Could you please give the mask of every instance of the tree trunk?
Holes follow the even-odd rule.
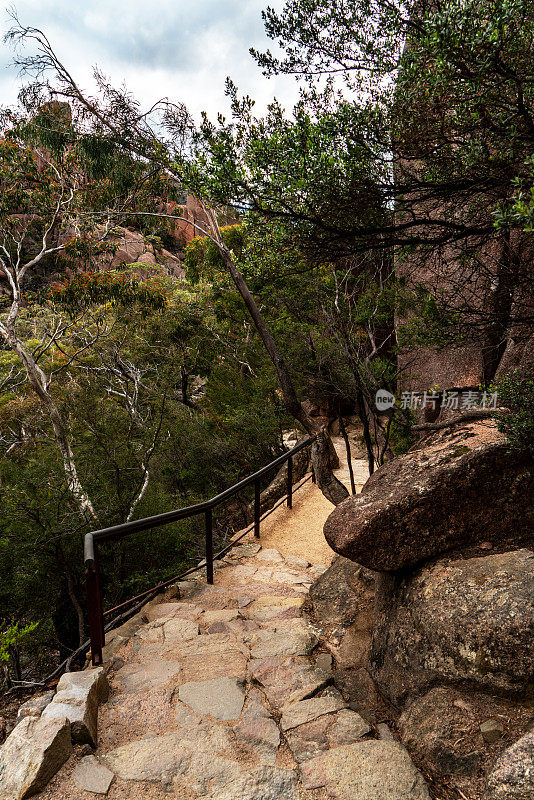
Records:
[[[351,451],[350,444],[347,433],[346,428],[342,417],[340,414],[339,418],[340,430],[345,443],[346,452],[350,478],[351,488],[352,494],[355,495],[356,493],[356,488],[352,463]]]
[[[288,413],[301,423],[308,434],[316,437],[312,450],[311,457],[318,485],[327,499],[335,505],[339,504],[349,496],[348,490],[334,475],[332,470],[329,449],[330,436],[305,410],[296,395],[289,371],[272,335],[243,277],[237,268],[231,253],[222,240],[213,212],[209,209],[205,209],[210,221],[210,226],[220,253],[226,267],[247,308],[275,369]]]
[[[373,474],[375,466],[375,459],[373,445],[370,430],[369,417],[367,411],[367,407],[364,396],[363,391],[358,389],[356,398],[359,417],[362,422],[363,428],[363,434],[368,458],[369,470],[370,475]]]
[[[6,339],[12,350],[17,353],[24,366],[30,386],[39,399],[46,410],[52,424],[55,438],[60,450],[67,479],[68,488],[74,499],[83,517],[89,522],[98,522],[97,516],[90,500],[83,488],[77,472],[74,456],[63,419],[47,387],[46,377],[29,352],[19,339],[14,330],[14,325],[7,329]],[[13,304],[18,306],[18,300]]]

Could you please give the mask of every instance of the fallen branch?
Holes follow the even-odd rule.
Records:
[[[20,681],[12,681],[12,685],[4,694],[5,697],[14,693],[18,690],[25,690],[43,688],[47,688],[47,684],[43,682],[39,682],[27,681],[22,680]]]
[[[503,409],[495,409],[489,410],[477,409],[464,414],[460,414],[442,422],[432,423],[427,423],[411,426],[411,431],[417,432],[426,431],[433,431],[443,429],[456,424],[460,424],[474,420],[490,418]]]

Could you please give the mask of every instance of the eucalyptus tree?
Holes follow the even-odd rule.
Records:
[[[60,258],[76,258],[80,264],[102,255],[109,246],[108,235],[116,214],[128,209],[134,200],[139,203],[138,184],[146,191],[147,179],[146,170],[116,151],[110,143],[82,133],[73,125],[69,106],[54,102],[29,109],[30,113],[6,114],[0,143],[0,180],[2,191],[0,210],[0,270],[8,290],[1,301],[0,332],[4,345],[15,353],[28,385],[49,417],[57,445],[61,453],[68,489],[83,519],[94,524],[98,515],[79,474],[70,436],[68,423],[54,398],[53,385],[58,369],[45,370],[41,364],[65,341],[69,341],[69,363],[74,363],[85,353],[95,347],[107,331],[98,316],[73,323],[60,314],[49,316],[49,327],[42,328],[36,319],[35,331],[43,338],[33,349],[25,343],[28,325],[26,308],[32,299],[35,307],[36,289],[44,288],[46,275],[58,274]],[[133,302],[139,299],[132,282],[114,279],[109,275],[93,277],[92,285],[79,286],[79,291],[99,288],[103,298],[128,294]],[[19,383],[20,374],[13,363],[10,373],[4,377],[3,389]],[[144,299],[149,302],[155,299],[148,294]],[[72,342],[79,341],[78,351]]]
[[[124,339],[117,338],[117,321],[110,309],[118,304],[157,309],[165,305],[163,293],[142,285],[133,275],[93,272],[93,263],[110,255],[109,235],[114,221],[133,205],[139,207],[146,192],[154,189],[153,171],[115,148],[112,143],[76,129],[67,105],[54,102],[5,115],[0,140],[0,405],[0,447],[3,453],[2,504],[11,511],[2,519],[1,560],[5,565],[5,549],[29,551],[31,536],[20,536],[20,518],[26,514],[26,527],[38,530],[30,546],[52,551],[76,615],[78,640],[84,641],[83,591],[67,539],[78,539],[88,526],[97,527],[103,510],[111,511],[83,453],[87,430],[81,433],[72,404],[88,375],[97,376],[104,393],[120,401],[130,422],[123,430],[124,442],[117,501],[125,519],[130,519],[145,496],[152,475],[151,466],[161,434],[157,411],[139,389],[144,379],[137,366],[125,353]],[[39,479],[34,483],[36,464],[32,455],[12,472],[20,454],[37,452],[49,471],[47,478],[38,468]],[[72,263],[90,272],[62,286],[57,277]],[[56,456],[61,464],[62,476],[56,471]],[[34,507],[33,492],[37,492],[39,503]],[[43,575],[39,564],[35,574]]]

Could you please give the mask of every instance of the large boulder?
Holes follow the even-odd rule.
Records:
[[[317,620],[320,624],[328,626],[333,625],[347,627],[353,623],[361,612],[363,606],[367,607],[373,600],[375,575],[359,565],[345,558],[336,556],[331,565],[310,587],[310,597],[313,604],[313,610]]]
[[[534,689],[534,553],[526,548],[516,551],[456,561],[441,560],[408,574],[384,575],[378,592],[376,620],[371,657],[371,671],[383,692],[396,705],[403,705],[407,697],[418,694],[438,683],[463,683],[501,695],[531,697]]]
[[[376,574],[365,568],[340,556],[336,556],[329,568],[310,586],[310,596],[313,606],[314,620],[322,632],[324,643],[336,661],[337,669],[335,673],[336,684],[340,678],[342,686],[346,682],[342,679],[341,670],[354,670],[367,667],[373,628],[375,586]],[[352,697],[352,693],[349,689],[348,696],[359,701],[363,699],[361,692],[357,692],[357,698]]]
[[[347,499],[332,512],[324,526],[325,537],[335,551],[373,570],[394,571],[419,564],[448,551],[468,548],[481,543],[490,543],[501,549],[514,549],[534,542],[534,464],[528,453],[510,452],[506,442],[491,423],[478,422],[452,434],[440,435],[434,444],[416,452],[394,459],[378,469],[365,484],[361,494]]]

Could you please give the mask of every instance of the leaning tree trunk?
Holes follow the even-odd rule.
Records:
[[[348,490],[333,474],[330,456],[330,437],[324,428],[306,412],[296,394],[289,371],[273,337],[243,277],[237,267],[230,251],[223,241],[214,215],[211,209],[205,208],[215,242],[227,269],[247,308],[275,369],[282,392],[286,409],[304,428],[309,435],[316,437],[311,450],[311,458],[318,485],[326,498],[336,506],[350,496]]]

